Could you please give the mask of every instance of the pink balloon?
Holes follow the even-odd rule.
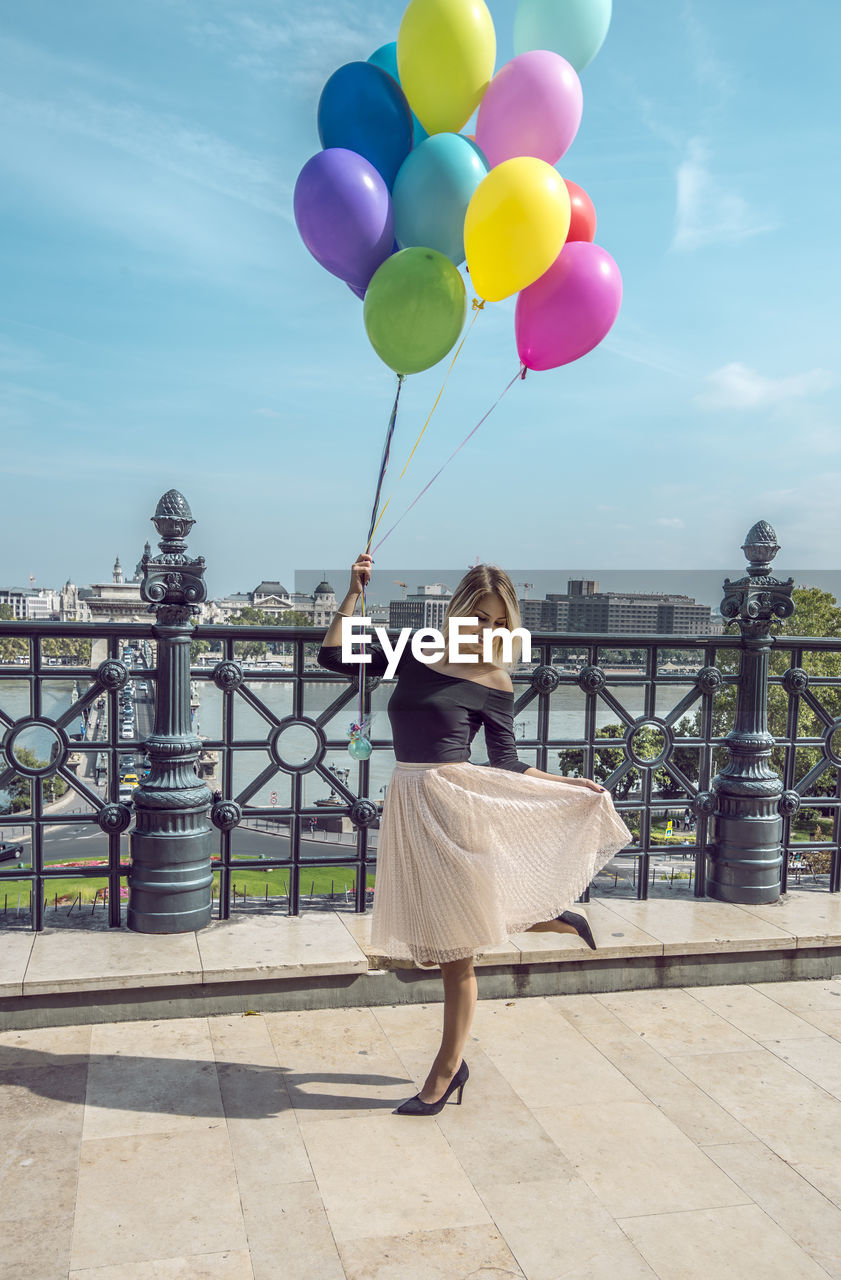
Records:
[[[618,314],[622,298],[622,279],[616,263],[606,250],[586,240],[566,243],[555,262],[543,276],[518,294],[515,313],[515,331],[518,354],[523,364],[531,370],[548,370],[571,362],[590,352],[608,333]]]
[[[552,165],[566,152],[575,137],[582,116],[583,98],[579,77],[570,63],[560,55],[548,50],[534,50],[519,54],[501,68],[484,93],[477,116],[476,141],[492,167],[508,159],[525,155],[537,157]]]

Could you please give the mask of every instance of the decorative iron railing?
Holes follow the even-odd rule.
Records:
[[[394,758],[385,708],[394,682],[366,678],[364,711],[372,713],[372,757],[357,762],[347,753],[347,729],[358,708],[358,683],[318,667],[316,656],[324,634],[305,627],[197,626],[190,616],[203,592],[203,562],[188,558],[183,539],[193,521],[183,497],[169,493],[156,513],[163,555],[147,561],[143,589],[155,622],[0,622],[0,928],[86,923],[156,932],[187,931],[236,910],[274,909],[293,914],[328,902],[364,912],[375,884],[378,819]],[[693,892],[735,901],[771,901],[785,888],[790,870],[835,893],[841,884],[841,639],[770,635],[771,614],[786,615],[792,588],[767,574],[773,530],[757,552],[756,525],[746,545],[754,574],[724,587],[742,634],[704,637],[532,633],[532,661],[512,671],[519,757],[545,771],[596,777],[607,784],[635,839],[610,867],[613,878],[628,872],[629,891],[645,898],[656,870],[694,880]],[[480,736],[472,756],[483,758]]]

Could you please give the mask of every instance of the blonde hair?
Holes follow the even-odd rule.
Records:
[[[491,564],[480,564],[471,568],[459,582],[447,607],[441,631],[446,643],[449,647],[449,618],[454,617],[476,617],[479,600],[487,594],[496,594],[502,601],[506,617],[505,626],[510,632],[521,626],[521,617],[515,587],[508,574],[499,566]],[[492,660],[495,665],[502,667],[502,637],[497,635],[492,640]],[[512,665],[518,663],[523,645],[520,637],[514,635],[512,643]]]

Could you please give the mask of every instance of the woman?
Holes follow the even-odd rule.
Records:
[[[409,954],[420,967],[440,966],[445,991],[442,1043],[420,1092],[397,1109],[398,1114],[435,1115],[457,1088],[459,1103],[469,1071],[462,1055],[477,1001],[474,953],[525,929],[577,933],[595,948],[586,918],[564,910],[580,896],[598,870],[630,840],[630,832],[613,807],[609,793],[592,780],[549,774],[518,760],[513,731],[513,684],[501,661],[502,636],[493,637],[491,662],[482,661],[484,630],[521,626],[515,587],[504,570],[492,565],[476,565],[462,578],[449,603],[441,631],[449,649],[449,620],[477,617],[478,629],[461,629],[460,654],[478,654],[478,662],[449,664],[446,652],[428,663],[417,660],[407,644],[399,658],[396,686],[388,704],[396,761],[381,814],[371,944],[385,955]],[[350,588],[326,634],[317,659],[325,668],[357,676],[361,664],[341,661],[341,616],[351,616],[370,574],[371,556],[362,552],[352,567]],[[469,760],[471,740],[483,726],[490,766],[475,766]],[[367,676],[384,674],[388,657],[374,640],[368,646]],[[521,646],[515,636],[511,655],[516,662]]]

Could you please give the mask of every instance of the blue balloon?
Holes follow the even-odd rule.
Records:
[[[397,63],[397,43],[393,41],[378,48],[368,59],[369,63],[379,67],[391,75],[400,85]],[[413,142],[416,147],[429,136],[416,115],[412,111],[413,133]]]
[[[353,151],[362,156],[379,172],[390,190],[401,164],[412,148],[412,124],[409,106],[401,88],[388,73],[368,62],[352,62],[339,68],[326,82],[318,104],[318,132],[323,149],[342,148]]]
[[[396,239],[401,248],[420,246],[437,250],[458,266],[464,261],[464,223],[467,207],[475,190],[488,173],[488,166],[480,150],[468,139],[455,133],[438,133],[428,138],[409,154],[398,173],[392,193]]]

